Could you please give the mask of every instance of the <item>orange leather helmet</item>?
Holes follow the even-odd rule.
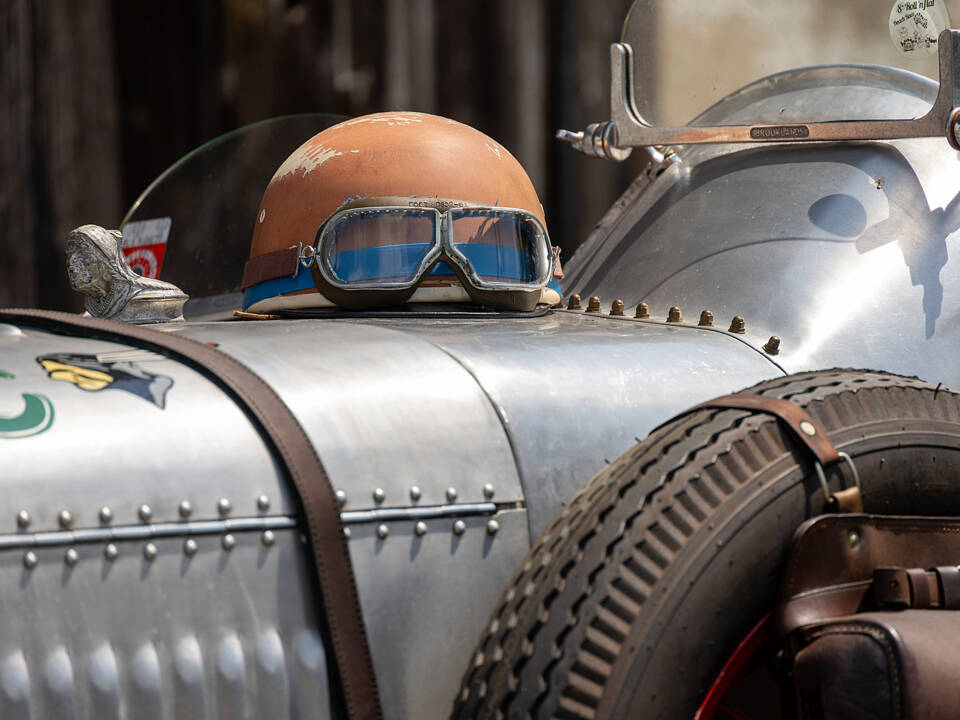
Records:
[[[273,176],[264,193],[255,222],[250,257],[243,276],[244,309],[256,312],[329,306],[339,304],[320,291],[302,262],[305,248],[312,246],[326,220],[345,209],[378,203],[375,199],[388,199],[390,204],[433,207],[442,211],[459,205],[517,209],[530,214],[545,229],[543,210],[534,187],[520,164],[503,146],[477,130],[450,119],[416,112],[386,112],[349,119],[314,136],[290,155]],[[471,297],[456,276],[423,277],[407,302],[471,302]],[[553,304],[560,302],[559,287],[554,279],[539,291],[538,302]]]

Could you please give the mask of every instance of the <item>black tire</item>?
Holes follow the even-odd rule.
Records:
[[[793,531],[805,519],[821,513],[824,499],[808,455],[772,416],[731,409],[705,409],[681,417],[660,428],[600,473],[569,503],[538,540],[501,599],[465,678],[454,717],[617,718],[691,718],[733,648],[773,605],[780,566]],[[825,430],[837,449],[851,454],[860,473],[866,512],[895,514],[960,515],[960,395],[915,379],[867,371],[834,370],[796,375],[758,384],[750,392],[797,401]],[[826,471],[833,489],[849,484],[849,472],[837,466]]]

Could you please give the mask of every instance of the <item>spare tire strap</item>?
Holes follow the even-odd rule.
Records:
[[[55,332],[135,345],[164,354],[204,375],[234,400],[259,430],[279,463],[294,484],[302,504],[309,531],[323,604],[349,718],[382,718],[372,661],[348,549],[333,488],[316,452],[297,419],[270,386],[243,364],[213,347],[179,335],[139,326],[45,310],[0,309],[0,319],[24,324]]]

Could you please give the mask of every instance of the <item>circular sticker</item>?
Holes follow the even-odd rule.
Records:
[[[897,0],[891,10],[889,22],[890,37],[897,49],[903,56],[913,59],[920,59],[937,53],[937,38],[942,31],[950,27],[950,17],[944,0]]]
[[[133,250],[126,255],[126,259],[131,268],[139,275],[149,278],[157,278],[159,268],[156,256],[152,250],[145,248],[138,248]]]

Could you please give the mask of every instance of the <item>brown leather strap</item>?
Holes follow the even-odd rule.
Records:
[[[792,431],[794,435],[814,456],[823,465],[828,465],[840,460],[840,456],[822,429],[801,406],[788,400],[752,394],[739,393],[716,398],[691,408],[687,413],[704,408],[730,408],[752,410],[773,415]]]
[[[245,263],[241,286],[241,290],[245,290],[250,287],[264,281],[283,277],[291,277],[297,272],[298,248],[294,246],[292,247],[270,252],[251,258]]]
[[[350,718],[378,718],[382,716],[370,652],[348,549],[344,538],[334,491],[318,456],[298,421],[272,388],[248,368],[215,348],[174,333],[166,333],[144,327],[50,311],[9,309],[0,311],[2,320],[30,325],[54,332],[126,343],[159,352],[203,374],[230,396],[255,424],[296,487],[305,513],[338,672],[343,687]]]
[[[921,609],[936,608],[953,610],[960,609],[960,570],[955,566],[940,566],[929,570],[918,568],[878,568],[874,570],[873,581],[871,588],[871,597],[876,606]]]

